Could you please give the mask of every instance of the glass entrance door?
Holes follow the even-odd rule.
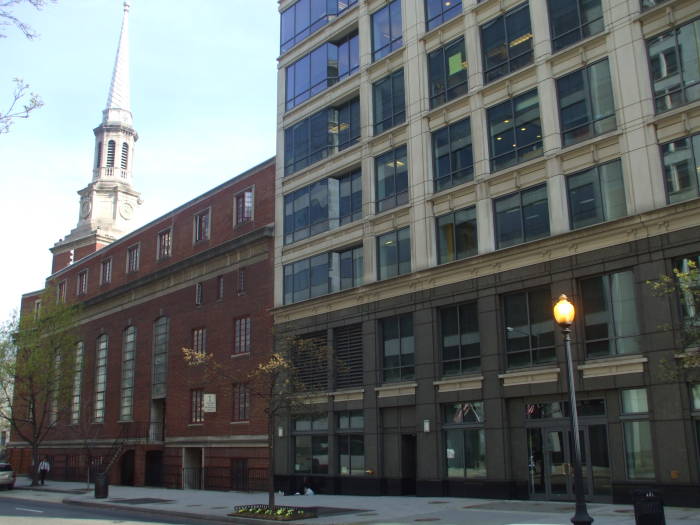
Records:
[[[567,425],[549,426],[528,428],[528,465],[530,496],[535,499],[574,500],[573,449],[573,436]],[[592,424],[580,427],[581,460],[584,483],[584,489],[587,499],[603,499],[610,494],[610,470],[607,443],[607,433],[605,424]]]

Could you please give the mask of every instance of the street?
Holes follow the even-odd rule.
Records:
[[[124,525],[141,524],[145,523],[174,525],[187,524],[214,524],[218,522],[210,520],[196,520],[191,518],[161,517],[153,513],[113,509],[104,509],[74,505],[68,505],[57,502],[46,501],[39,498],[31,499],[13,497],[12,493],[2,492],[0,496],[0,524],[5,525],[32,525],[36,524],[67,525],[73,525],[79,520],[80,525],[100,525],[118,523]]]

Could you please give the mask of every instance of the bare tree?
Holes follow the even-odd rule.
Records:
[[[326,392],[326,383],[323,378],[327,375],[327,348],[324,342],[308,337],[304,338],[288,337],[277,341],[277,350],[248,374],[242,373],[216,360],[212,354],[183,348],[183,357],[188,366],[204,368],[209,385],[218,380],[224,384],[237,383],[245,383],[249,390],[251,397],[262,403],[267,420],[268,448],[269,454],[267,478],[268,494],[268,506],[275,507],[274,476],[275,442],[275,425],[279,421],[291,418],[296,414],[309,414],[317,410],[319,395]]]
[[[0,135],[8,133],[13,122],[17,119],[27,119],[31,112],[43,106],[43,101],[36,93],[29,91],[29,85],[19,78],[14,78],[15,87],[6,111],[0,113]],[[0,0],[0,38],[6,38],[6,29],[11,26],[19,30],[29,41],[39,36],[32,27],[17,17],[13,12],[15,8],[25,5],[29,5],[39,10],[56,0]]]
[[[4,402],[0,404],[0,417],[10,424],[14,436],[29,444],[32,454],[32,485],[36,485],[38,478],[39,450],[42,443],[67,410],[72,393],[74,365],[77,339],[75,333],[77,308],[57,301],[54,289],[49,287],[35,304],[34,312],[25,311],[19,319],[15,316],[0,327],[0,396]]]

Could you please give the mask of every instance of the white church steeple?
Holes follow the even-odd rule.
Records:
[[[51,250],[54,255],[54,272],[112,242],[133,229],[135,212],[142,202],[140,195],[132,186],[134,147],[139,135],[134,131],[130,100],[129,55],[129,16],[130,4],[128,0],[123,3],[123,16],[119,42],[108,97],[101,124],[93,130],[95,137],[95,151],[92,180],[87,187],[79,191],[80,199],[78,224],[65,239],[58,241]]]

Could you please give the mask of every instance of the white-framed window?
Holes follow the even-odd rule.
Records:
[[[139,271],[140,249],[140,244],[136,244],[131,246],[127,250],[127,265],[126,269],[127,273]]]
[[[647,392],[645,387],[621,390],[621,419],[623,424],[626,466],[628,479],[655,479],[655,470],[653,456],[653,449]]]
[[[107,378],[107,361],[109,340],[107,334],[103,334],[97,338],[95,374],[94,409],[93,418],[95,423],[104,423],[105,401]]]
[[[136,327],[130,326],[124,330],[123,337],[122,362],[121,388],[120,405],[120,421],[127,421],[133,419],[133,403],[136,345]]]
[[[77,295],[83,295],[87,293],[88,277],[88,270],[86,269],[79,272],[77,280]]]
[[[254,188],[251,187],[244,190],[236,195],[234,203],[235,209],[235,224],[238,225],[249,222],[253,220],[254,204]]]
[[[198,282],[195,286],[195,305],[201,305],[203,302],[203,284],[202,282]]]
[[[101,262],[100,281],[102,285],[110,283],[112,279],[112,257],[106,259]]]
[[[192,331],[193,336],[193,340],[192,347],[195,352],[202,353],[206,351],[206,328],[197,328]]]
[[[168,258],[172,255],[172,228],[168,228],[159,232],[157,236],[157,259],[160,260]]]
[[[76,344],[74,368],[74,373],[71,406],[71,424],[78,424],[80,419],[81,398],[82,380],[83,361],[84,353],[84,343],[81,341]]]
[[[211,212],[210,207],[194,215],[194,243],[210,239],[210,220]]]
[[[66,280],[65,280],[58,282],[57,289],[57,303],[64,303],[66,302],[67,290],[67,284]]]
[[[218,276],[217,281],[217,300],[222,300],[224,296],[225,287],[224,282],[224,276],[222,275],[223,276]]]
[[[250,317],[245,317],[234,320],[234,354],[246,353],[250,352],[251,330],[251,322]]]

